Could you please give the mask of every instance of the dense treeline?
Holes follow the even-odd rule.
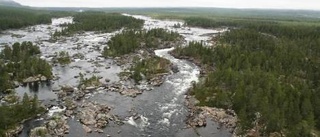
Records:
[[[18,101],[10,105],[6,105],[4,104],[0,106],[0,136],[7,136],[4,134],[8,131],[7,130],[13,129],[23,120],[27,119],[31,117],[35,117],[36,115],[45,111],[45,109],[39,106],[38,99],[36,95],[32,98],[30,98],[26,93],[23,97],[22,101]]]
[[[12,87],[12,82],[16,80],[21,82],[22,80],[31,76],[35,76],[39,75],[39,74],[48,78],[52,78],[52,74],[51,69],[52,71],[51,65],[46,62],[45,60],[41,59],[37,55],[41,53],[38,46],[34,45],[30,42],[25,42],[21,43],[15,43],[11,46],[5,46],[5,47],[0,53],[0,91],[3,91]]]
[[[152,29],[147,31],[145,30],[138,30],[140,31],[132,30],[126,30],[121,33],[118,34],[111,38],[112,39],[108,42],[108,46],[104,48],[103,55],[107,57],[107,56],[111,56],[113,57],[134,52],[136,49],[143,48],[157,48],[167,44],[169,45],[171,41],[172,42],[177,41],[180,36],[178,33],[159,28],[155,29]]]
[[[205,105],[226,108],[230,108],[235,110],[239,119],[240,134],[245,132],[246,130],[254,128],[258,130],[257,134],[265,136],[275,132],[292,137],[310,136],[313,129],[320,130],[320,83],[319,79],[320,73],[320,35],[318,27],[308,26],[288,26],[281,24],[257,24],[251,25],[245,24],[220,36],[218,44],[214,49],[210,51],[206,48],[200,47],[201,43],[191,43],[190,46],[182,49],[180,48],[174,53],[178,53],[182,56],[191,56],[205,64],[213,66],[214,70],[201,82],[195,85],[191,92],[200,100],[200,105]],[[216,27],[215,24],[207,27]]]
[[[93,12],[83,12],[75,15],[74,16],[74,24],[68,24],[66,29],[64,29],[60,31],[56,31],[53,35],[55,37],[63,35],[71,35],[79,31],[93,31],[110,32],[118,30],[122,28],[133,29],[139,29],[143,26],[144,22],[143,20],[133,18],[133,17],[126,16],[116,13]]]
[[[39,24],[44,24],[51,23],[51,19],[53,15],[47,13],[43,13],[40,11],[33,10],[29,9],[21,8],[8,7],[0,6],[0,31],[8,29],[15,29],[28,26]]]
[[[188,18],[184,18],[185,24],[189,26],[194,26],[206,28],[226,27],[253,27],[270,25],[274,26],[274,24],[279,24],[275,21],[265,20],[266,21],[260,20],[239,20],[231,19],[225,20],[221,19],[217,20],[209,18],[199,17],[186,17]]]
[[[309,37],[307,38],[318,38],[320,35],[320,26],[312,26],[304,25],[304,21],[300,23],[302,24],[290,25],[276,21],[264,20],[253,20],[255,19],[249,20],[216,20],[208,18],[198,17],[190,17],[183,20],[185,20],[185,24],[189,26],[194,26],[208,28],[226,27],[237,28],[243,28],[256,30],[256,31],[269,34],[269,33],[277,37],[284,37],[292,39]],[[301,34],[299,35],[295,34],[297,33]]]
[[[174,55],[177,56],[190,56],[194,58],[195,60],[200,61],[199,63],[205,64],[212,67],[214,62],[212,57],[213,51],[211,47],[207,47],[201,42],[190,42],[187,47],[182,47],[180,46],[176,48],[173,52]]]

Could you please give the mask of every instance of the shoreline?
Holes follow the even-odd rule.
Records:
[[[206,121],[208,117],[211,121],[219,123],[219,130],[223,127],[227,129],[232,135],[233,136],[235,136],[236,130],[237,117],[236,113],[232,110],[228,109],[227,110],[220,108],[204,106],[198,106],[196,105],[200,102],[195,97],[195,96],[191,94],[192,87],[188,89],[188,90],[185,94],[185,105],[188,109],[189,114],[188,115],[186,120],[187,128],[205,127],[207,122]],[[186,60],[197,65],[200,69],[200,74],[199,78],[202,78],[206,76],[210,70],[203,65],[197,60],[192,57],[183,56],[179,56],[172,51],[168,53],[178,59]]]

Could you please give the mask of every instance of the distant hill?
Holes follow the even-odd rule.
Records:
[[[11,6],[18,7],[22,6],[22,5],[12,0],[0,0],[0,6]]]

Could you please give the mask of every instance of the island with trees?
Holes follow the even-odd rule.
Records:
[[[31,42],[24,42],[20,43],[15,43],[11,46],[6,46],[0,53],[0,59],[1,63],[0,70],[0,80],[1,82],[0,91],[3,92],[14,87],[14,81],[22,83],[28,83],[40,81],[46,81],[52,78],[52,68],[50,64],[46,60],[40,59],[39,54],[41,53],[38,46],[35,45]]]
[[[70,36],[76,33],[86,31],[104,32],[105,33],[111,32],[122,29],[122,28],[129,29],[139,29],[143,26],[144,22],[143,20],[132,18],[134,17],[125,16],[118,13],[108,13],[93,11],[86,11],[88,12],[84,12],[73,15],[73,17],[74,23],[70,24],[66,24],[65,28],[59,31],[55,31],[52,35],[53,38],[57,39],[57,37],[62,36]]]
[[[107,57],[120,58],[117,62],[122,62],[119,64],[129,64],[134,63],[126,69],[132,73],[121,73],[121,76],[125,76],[134,80],[138,85],[141,80],[147,80],[151,84],[155,86],[159,86],[164,81],[164,76],[170,72],[170,68],[172,64],[167,60],[156,56],[153,50],[158,49],[172,47],[177,46],[182,44],[183,40],[181,36],[176,32],[170,31],[161,28],[157,28],[149,30],[126,30],[118,34],[111,38],[107,45],[102,52],[103,56]]]

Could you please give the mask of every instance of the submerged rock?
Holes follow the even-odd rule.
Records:
[[[106,82],[108,82],[106,83],[110,82],[110,79],[106,78],[105,81]]]
[[[172,65],[171,68],[172,72],[177,73],[179,72],[179,69],[177,65]]]

